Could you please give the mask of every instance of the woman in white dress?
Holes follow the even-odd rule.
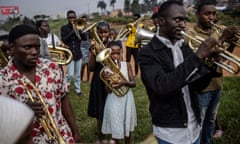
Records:
[[[113,93],[110,90],[106,100],[104,111],[103,123],[102,128],[102,132],[105,134],[111,134],[113,139],[109,142],[111,143],[118,144],[120,139],[124,139],[125,143],[126,144],[130,144],[131,131],[132,132],[133,132],[137,123],[136,109],[134,99],[133,93],[131,89],[132,88],[136,86],[136,83],[130,64],[126,62],[120,61],[121,57],[121,49],[118,42],[113,41],[108,44],[108,47],[112,49],[111,56],[112,59],[118,67],[124,76],[126,80],[121,80],[115,83],[115,81],[112,86],[112,87],[116,87],[115,88],[123,86],[129,87],[129,89],[127,93],[123,96],[118,96]],[[103,76],[103,77],[107,79],[108,77],[106,73],[104,71]]]

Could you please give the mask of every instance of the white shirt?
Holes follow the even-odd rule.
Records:
[[[201,129],[199,124],[198,124],[195,116],[191,106],[190,96],[189,92],[188,85],[187,85],[182,88],[182,89],[184,101],[186,106],[188,119],[187,122],[187,128],[166,128],[160,127],[153,125],[153,134],[160,139],[169,142],[173,144],[191,144],[195,142],[198,138],[200,135],[200,131]],[[183,40],[181,40],[177,41],[174,45],[167,39],[163,37],[159,36],[157,36],[159,40],[163,42],[167,47],[171,49],[173,56],[174,62],[174,66],[176,67],[184,61],[181,49],[179,48],[182,46],[183,42]]]
[[[57,35],[53,34],[53,35],[55,46],[60,46],[61,44],[61,42]],[[53,45],[52,42],[52,33],[48,33],[48,37],[46,39],[47,44],[49,45]]]

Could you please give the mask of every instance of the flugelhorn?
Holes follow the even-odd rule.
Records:
[[[229,42],[232,43],[237,46],[240,47],[240,30],[238,30],[234,35],[235,38],[234,39],[233,37],[234,41]],[[210,23],[216,28],[214,29],[217,29],[219,33],[222,33],[226,27],[227,26],[221,26],[213,22]]]
[[[232,63],[236,65],[236,67],[235,68],[227,63],[226,62],[218,61],[213,59],[212,62],[218,66],[233,74],[235,74],[239,73],[240,69],[240,59],[239,57],[234,55],[228,51],[221,47],[216,45],[216,48],[220,49],[223,52],[219,53],[219,56],[221,57],[225,60],[227,60]],[[204,40],[205,39],[199,36],[192,36],[188,34],[183,31],[181,31],[181,34],[187,37],[189,40],[188,42],[190,47],[195,51],[199,48],[193,47],[192,41],[196,42],[199,46]]]
[[[112,85],[115,81],[118,81],[122,79],[122,80],[126,80],[126,79],[123,75],[120,70],[117,66],[112,60],[110,56],[112,51],[111,48],[106,48],[100,52],[96,57],[96,61],[101,63],[104,67],[100,72],[100,78],[111,91],[118,96],[123,96],[128,92],[129,88],[130,87],[124,86],[119,87],[121,88],[113,88]],[[104,69],[105,71],[107,67],[108,68],[112,74],[108,80],[104,79],[103,77]]]
[[[65,143],[52,117],[44,100],[42,96],[38,90],[33,83],[27,83],[22,80],[23,81],[21,81],[29,97],[32,102],[36,102],[35,101],[28,87],[28,86],[32,87],[34,92],[35,92],[43,107],[44,111],[44,115],[40,118],[40,122],[50,141],[53,142],[54,140],[54,136],[56,136],[58,143],[59,144],[65,144]]]

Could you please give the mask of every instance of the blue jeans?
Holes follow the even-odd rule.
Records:
[[[173,144],[160,139],[158,139],[158,144]],[[200,144],[200,138],[199,138],[192,144]]]
[[[81,81],[81,73],[82,63],[82,59],[78,60],[72,60],[67,66],[67,70],[66,77],[67,83],[69,83],[70,84],[72,76],[74,79],[74,85],[76,93],[80,93],[81,91],[80,83]]]
[[[214,90],[212,91],[200,93],[198,95],[199,104],[201,115],[202,123],[202,130],[201,143],[207,144],[211,144],[212,142],[212,134],[214,130],[215,126],[215,122],[218,109],[220,102],[221,90]]]

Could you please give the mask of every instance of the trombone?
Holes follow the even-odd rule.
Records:
[[[221,47],[217,46],[218,50],[219,49],[223,51],[218,55],[225,59],[231,62],[236,65],[236,68],[235,68],[228,64],[224,62],[213,60],[212,61],[213,63],[229,72],[233,74],[235,74],[239,73],[240,69],[240,59],[239,57],[234,55],[228,51]],[[195,51],[198,49],[195,47],[193,47],[192,42],[193,41],[200,45],[204,40],[202,37],[197,36],[197,38],[195,35],[195,37],[188,34],[182,31],[181,30],[181,34],[187,37],[189,40],[188,42],[190,47]]]
[[[83,18],[78,18],[80,19],[76,19],[72,24],[73,26],[73,30],[78,39],[81,40],[81,37],[79,33],[79,30],[83,30],[85,27],[86,29],[87,23]]]
[[[34,92],[37,94],[38,98],[43,106],[45,115],[44,115],[40,118],[40,122],[50,141],[52,142],[54,139],[54,134],[56,134],[58,143],[61,144],[65,144],[65,143],[55,123],[49,111],[48,112],[48,108],[42,96],[38,90],[34,85],[33,83],[25,83],[22,79],[21,81],[29,97],[32,102],[35,102],[33,97],[27,85],[31,86],[32,87]]]
[[[237,33],[234,34],[234,36],[236,40],[231,41],[231,43],[232,43],[237,46],[240,47],[240,30],[238,30]],[[227,26],[222,26],[215,24],[217,23],[211,22],[212,25],[217,29],[219,33],[223,32],[226,27]]]

